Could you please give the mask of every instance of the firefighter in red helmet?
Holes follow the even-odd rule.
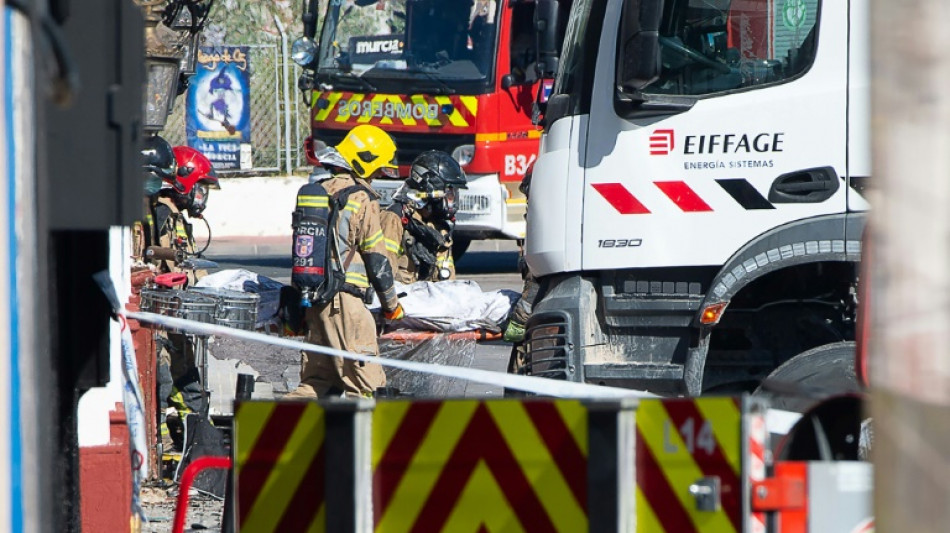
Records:
[[[145,156],[146,184],[146,215],[142,230],[141,246],[136,242],[136,257],[146,261],[144,250],[152,246],[174,249],[181,252],[181,257],[195,255],[197,248],[188,216],[200,217],[207,204],[209,189],[220,188],[217,176],[210,161],[198,151],[186,146],[171,147],[162,137],[155,136],[146,140]],[[196,365],[194,345],[188,337],[181,333],[164,332],[156,337],[158,348],[158,392],[160,408],[160,433],[163,447],[167,452],[173,444],[165,419],[165,411],[169,405],[176,409],[180,417],[192,412],[206,415],[208,407],[200,382],[200,373]],[[205,272],[184,269],[177,260],[150,260],[160,273],[187,272],[190,284],[194,284]]]
[[[175,193],[173,197],[180,210],[187,211],[188,215],[194,217],[200,217],[206,206],[210,189],[220,189],[218,177],[210,161],[202,153],[195,149],[187,146],[174,146],[173,151],[177,165],[177,170],[175,179],[171,184]]]

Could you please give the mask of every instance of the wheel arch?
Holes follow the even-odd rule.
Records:
[[[778,276],[792,268],[819,263],[859,263],[861,256],[861,235],[865,221],[864,215],[838,214],[799,220],[773,229],[761,235],[736,252],[724,265],[714,277],[694,319],[694,323],[699,331],[697,346],[689,351],[686,361],[684,375],[687,388],[691,394],[699,394],[702,390],[703,379],[710,345],[710,335],[715,326],[702,324],[700,320],[705,309],[718,304],[727,304],[722,316],[729,314],[728,304],[753,283],[774,276]]]

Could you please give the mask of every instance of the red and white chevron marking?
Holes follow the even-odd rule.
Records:
[[[749,414],[748,428],[749,450],[749,468],[748,473],[750,487],[754,482],[766,479],[766,452],[768,448],[768,433],[764,414],[760,412]],[[764,533],[766,529],[766,517],[764,512],[751,512],[749,518],[749,532],[754,533]]]
[[[660,211],[668,206],[653,206],[653,210],[638,199],[623,183],[596,183],[591,185],[605,200],[621,214],[625,215],[642,214],[649,214],[655,210]],[[679,180],[653,181],[653,183],[670,201],[684,213],[696,213],[713,212],[714,210],[706,200],[684,181]],[[744,210],[766,210],[775,209],[775,206],[759,193],[751,183],[744,179],[718,179],[714,181]]]
[[[709,212],[714,211],[692,188],[683,181],[658,181],[653,184],[675,205],[684,212]],[[636,214],[648,214],[652,212],[621,183],[599,183],[591,185],[603,198],[621,214],[625,215]]]
[[[698,194],[683,181],[662,181],[654,183],[672,202],[685,212],[705,212],[713,210]]]
[[[598,183],[591,186],[604,197],[610,205],[614,207],[621,215],[639,214],[649,214],[650,212],[626,187],[619,183]]]

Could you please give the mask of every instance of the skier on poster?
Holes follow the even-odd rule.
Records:
[[[235,127],[230,121],[231,116],[228,104],[228,95],[233,91],[231,78],[227,74],[227,68],[222,68],[219,74],[210,81],[209,88],[209,93],[213,95],[214,99],[210,102],[208,110],[205,115],[208,119],[219,122],[232,136],[235,132]]]

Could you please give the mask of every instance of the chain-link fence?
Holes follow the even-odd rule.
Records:
[[[250,168],[218,171],[224,173],[285,173],[303,169],[306,165],[306,159],[302,149],[303,140],[309,132],[309,112],[296,87],[300,70],[283,51],[283,47],[277,44],[249,45],[250,112],[251,148],[252,164]],[[177,99],[162,135],[173,145],[187,145],[186,118],[187,97],[183,95]],[[284,73],[284,61],[288,70]]]

